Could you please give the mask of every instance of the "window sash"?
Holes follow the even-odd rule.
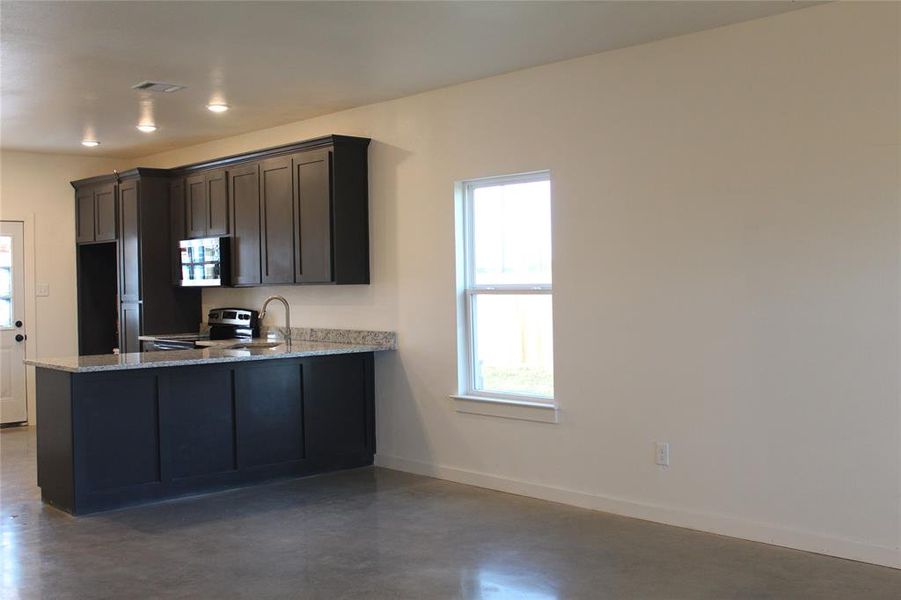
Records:
[[[478,372],[476,362],[478,354],[477,347],[475,298],[479,295],[521,295],[542,294],[552,296],[552,283],[496,284],[475,284],[475,254],[474,191],[481,187],[492,187],[500,185],[545,181],[549,180],[549,173],[544,171],[527,174],[493,177],[465,182],[463,186],[463,263],[464,277],[463,302],[466,322],[463,331],[465,338],[465,364],[460,366],[466,370],[462,379],[465,383],[467,396],[516,401],[528,401],[538,404],[555,405],[554,398],[535,394],[477,389],[475,378]]]
[[[464,284],[466,290],[475,289],[499,289],[508,288],[513,289],[519,286],[523,288],[551,288],[552,282],[537,284],[476,284],[475,269],[475,250],[474,193],[476,189],[484,187],[492,187],[503,185],[544,181],[549,181],[550,177],[548,171],[542,171],[525,174],[493,177],[469,181],[464,184],[463,195],[463,222],[464,262]]]
[[[466,290],[465,296],[466,332],[465,346],[466,352],[466,366],[467,372],[465,378],[467,388],[464,393],[469,396],[515,400],[527,400],[538,403],[554,405],[554,397],[540,395],[533,393],[520,393],[508,391],[486,390],[479,389],[476,385],[476,375],[478,371],[476,363],[478,355],[478,337],[476,332],[477,314],[475,298],[480,295],[516,295],[543,294],[552,296],[551,289],[541,290],[528,289],[520,291],[512,290]]]

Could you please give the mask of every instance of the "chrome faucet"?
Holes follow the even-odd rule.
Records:
[[[282,335],[285,341],[289,346],[291,342],[291,331],[290,308],[286,299],[281,296],[270,296],[265,301],[258,315],[258,319],[261,323],[267,314],[267,309],[270,303],[275,300],[280,301],[283,305],[285,310],[286,324],[286,334]]]

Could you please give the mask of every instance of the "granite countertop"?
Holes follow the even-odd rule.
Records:
[[[346,344],[342,343],[309,341],[292,341],[291,345],[283,344],[270,348],[256,348],[234,349],[218,347],[199,349],[178,350],[115,354],[29,359],[24,362],[37,367],[76,373],[163,367],[174,367],[204,364],[303,357],[381,351],[394,349],[383,345]]]
[[[357,353],[393,350],[397,348],[396,334],[392,332],[327,329],[292,328],[290,345],[284,342],[283,338],[276,340],[279,344],[273,347],[232,348],[237,344],[246,343],[248,340],[200,340],[197,344],[208,347],[192,349],[50,358],[26,359],[25,364],[37,367],[76,373],[163,367],[172,367],[205,364]],[[141,339],[168,338],[197,334],[175,334],[156,336],[142,336]],[[252,340],[252,343],[273,343],[273,337],[268,336]],[[285,335],[288,330],[284,329],[277,332]]]

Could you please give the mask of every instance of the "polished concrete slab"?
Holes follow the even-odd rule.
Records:
[[[0,598],[309,598],[440,599],[463,598],[547,600],[561,599],[715,599],[738,598],[901,599],[901,571],[665,526],[378,468],[369,468],[266,485],[77,518],[42,505],[36,485],[34,430],[22,428],[0,430]]]

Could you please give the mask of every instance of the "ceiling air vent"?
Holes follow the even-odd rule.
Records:
[[[144,81],[132,86],[132,89],[143,91],[163,93],[172,93],[184,89],[185,86],[170,83],[149,81]]]

